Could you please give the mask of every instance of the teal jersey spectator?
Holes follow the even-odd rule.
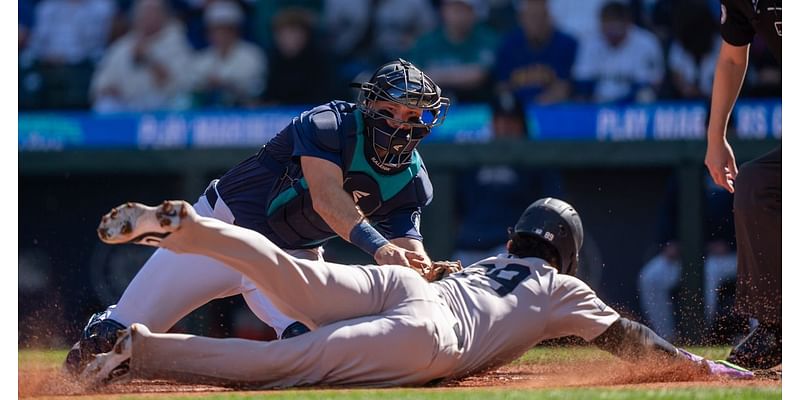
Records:
[[[478,64],[490,69],[494,61],[494,50],[497,43],[497,38],[493,31],[484,26],[477,26],[461,43],[455,43],[450,41],[442,28],[438,28],[434,31],[422,37],[413,49],[411,55],[413,63],[427,67],[443,67],[468,64]]]
[[[411,61],[425,69],[428,74],[439,83],[446,95],[461,101],[486,101],[489,91],[485,90],[491,70],[494,64],[494,54],[497,43],[497,35],[490,29],[481,25],[477,25],[461,42],[453,42],[441,27],[422,37],[411,51]]]

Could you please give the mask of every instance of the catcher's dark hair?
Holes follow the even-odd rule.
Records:
[[[553,268],[560,269],[560,263],[561,257],[556,247],[540,237],[532,234],[520,233],[511,233],[510,238],[511,242],[508,250],[510,254],[520,258],[529,257],[534,257],[542,259],[548,262]]]

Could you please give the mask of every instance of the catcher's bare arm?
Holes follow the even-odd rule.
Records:
[[[343,188],[343,175],[341,170],[335,163],[319,158],[302,156],[301,161],[302,170],[307,182],[314,209],[338,235],[354,244],[375,258],[376,262],[381,265],[388,264],[411,266],[409,259],[421,258],[414,254],[407,254],[407,250],[391,243],[367,223],[365,218],[352,199]]]

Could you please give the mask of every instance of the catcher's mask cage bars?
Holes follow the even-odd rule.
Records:
[[[411,130],[405,130],[401,127],[385,130],[380,127],[389,127],[386,123],[371,127],[372,133],[372,142],[377,164],[381,169],[388,170],[399,168],[410,164],[413,153],[413,151],[422,139],[430,131],[425,128],[411,128]],[[385,142],[383,144],[379,143],[381,141]]]
[[[357,105],[365,117],[377,122],[370,125],[377,167],[386,170],[402,167],[410,163],[413,151],[422,139],[429,133],[432,128],[441,125],[445,120],[450,104],[450,99],[441,96],[441,90],[430,78],[412,64],[400,58],[379,68],[378,72],[394,64],[395,69],[387,72],[376,74],[370,81],[352,85],[359,89]],[[385,101],[411,108],[421,110],[420,115],[406,120],[396,119],[392,113],[374,107],[375,101]],[[391,124],[398,127],[392,129]]]

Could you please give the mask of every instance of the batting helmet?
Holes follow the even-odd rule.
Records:
[[[523,213],[512,230],[511,234],[533,235],[545,240],[557,250],[560,258],[560,273],[575,275],[578,267],[578,255],[583,243],[584,234],[580,217],[575,209],[569,204],[561,200],[549,197],[534,201]]]
[[[368,158],[380,169],[385,172],[394,172],[410,164],[413,151],[421,140],[430,133],[431,128],[442,124],[449,108],[449,99],[441,96],[441,90],[432,80],[413,64],[403,59],[399,59],[385,64],[378,68],[369,81],[353,85],[360,89],[357,104],[365,118],[365,133],[372,142],[372,146],[368,146]],[[420,110],[422,116],[407,121],[395,119],[391,113],[377,109],[374,105],[375,101],[386,101]],[[389,122],[398,127],[390,127]]]

